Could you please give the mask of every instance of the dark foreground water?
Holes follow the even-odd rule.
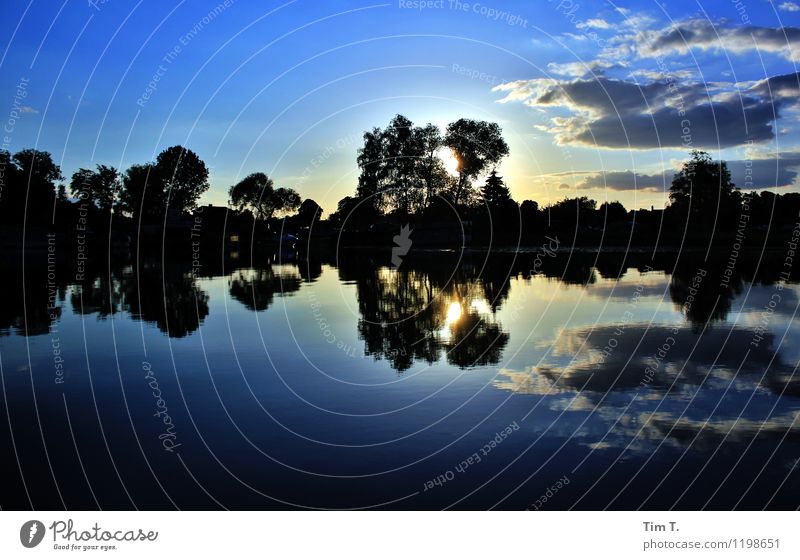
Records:
[[[795,371],[800,354],[797,322],[798,287],[784,274],[782,254],[767,264],[756,256],[731,270],[698,257],[601,256],[589,254],[465,255],[432,252],[392,266],[388,255],[339,255],[338,259],[275,263],[263,258],[256,267],[148,263],[105,266],[76,279],[76,270],[33,265],[3,274],[4,302],[0,313],[2,508],[401,508],[604,509],[796,508],[800,503],[799,385]]]

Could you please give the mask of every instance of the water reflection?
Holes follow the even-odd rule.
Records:
[[[384,256],[344,255],[300,259],[282,263],[267,258],[258,266],[247,267],[240,263],[203,263],[202,268],[179,262],[110,263],[96,260],[93,267],[79,272],[62,263],[44,265],[44,257],[27,265],[24,276],[20,268],[12,268],[0,277],[0,289],[11,295],[0,313],[0,334],[43,335],[60,316],[67,299],[74,313],[103,319],[120,312],[128,312],[133,318],[154,324],[169,337],[183,337],[195,332],[209,314],[209,294],[198,285],[199,278],[227,277],[230,296],[251,311],[267,311],[277,296],[298,292],[303,284],[318,281],[325,263],[336,266],[341,282],[356,285],[359,315],[358,330],[368,354],[390,360],[397,369],[407,369],[416,360],[433,363],[444,354],[451,363],[460,367],[498,363],[509,336],[495,315],[507,299],[514,279],[528,283],[537,276],[552,279],[565,286],[583,286],[590,294],[612,300],[621,297],[614,284],[597,280],[622,280],[630,270],[655,272],[668,281],[668,293],[662,293],[661,286],[647,285],[643,296],[667,296],[697,333],[706,325],[725,321],[731,313],[732,303],[751,282],[768,287],[779,283],[779,268],[765,260],[757,267],[743,263],[733,271],[724,287],[719,280],[726,270],[720,264],[685,255],[672,255],[560,253],[543,261],[530,254],[461,255],[446,253],[410,258],[397,269]],[[751,296],[744,305],[753,305]]]
[[[416,268],[396,269],[381,265],[369,259],[354,259],[340,260],[340,273],[343,280],[356,282],[359,316],[358,327],[359,337],[364,341],[366,353],[376,358],[388,360],[397,371],[406,371],[418,360],[432,364],[445,355],[448,363],[463,368],[498,363],[509,337],[494,317],[494,312],[507,295],[509,287],[508,274],[496,281],[479,277],[475,273],[474,266],[452,258],[425,261]]]
[[[192,477],[175,477],[174,457],[164,457],[153,420],[151,389],[141,381],[141,360],[151,363],[182,439],[181,458],[230,507],[251,504],[207,458],[206,445],[256,487],[291,502],[337,507],[358,506],[415,494],[407,507],[443,507],[467,494],[502,467],[509,483],[521,483],[541,467],[541,478],[502,507],[525,507],[565,471],[576,469],[565,507],[604,507],[640,473],[629,494],[611,507],[640,507],[642,498],[660,485],[672,465],[684,460],[690,481],[714,458],[711,489],[692,488],[690,507],[701,507],[718,486],[718,472],[733,473],[731,480],[746,487],[763,468],[764,475],[747,503],[758,508],[787,480],[777,499],[780,506],[796,507],[798,431],[800,336],[793,317],[799,304],[796,277],[779,277],[780,264],[742,260],[729,276],[724,266],[687,255],[559,253],[542,260],[534,254],[409,254],[397,268],[385,254],[343,254],[300,259],[262,258],[257,263],[203,262],[200,268],[178,261],[96,262],[84,271],[33,259],[21,268],[0,276],[7,298],[0,311],[0,346],[9,413],[26,442],[41,440],[30,389],[33,379],[40,409],[50,414],[44,436],[60,465],[74,465],[74,456],[58,451],[71,436],[62,431],[65,397],[78,425],[81,449],[105,449],[94,423],[100,414],[120,457],[139,446],[119,412],[131,406],[136,429],[160,477],[173,487]],[[460,477],[439,494],[420,492],[421,484],[458,464],[514,421],[521,427],[482,464],[487,469]],[[648,506],[669,508],[686,488],[685,480],[675,480]],[[353,476],[389,471],[389,476],[304,479],[302,471]],[[69,383],[53,383],[56,342]],[[198,500],[195,487],[185,487],[180,505],[215,507]],[[84,473],[57,469],[78,494]],[[299,470],[288,470],[267,462],[254,446]],[[733,507],[735,493],[720,493],[714,506]],[[476,508],[494,505],[498,495],[488,495],[468,504]],[[169,507],[155,487],[148,496],[157,507]],[[43,489],[40,506],[60,507],[50,496]],[[32,477],[46,489],[49,469]],[[31,450],[28,464],[48,464]],[[141,466],[117,459],[123,467],[142,473]],[[130,507],[123,496],[108,506]],[[97,411],[87,395],[97,395]],[[103,483],[117,475],[109,469]]]
[[[287,266],[277,266],[257,270],[249,269],[235,271],[229,280],[231,297],[243,304],[247,309],[255,311],[265,311],[273,302],[276,294],[289,294],[299,290],[302,282],[298,272]]]

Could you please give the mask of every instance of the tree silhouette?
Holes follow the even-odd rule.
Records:
[[[305,199],[300,205],[298,209],[297,218],[302,226],[309,227],[313,222],[321,220],[322,213],[322,209],[313,199]]]
[[[188,212],[194,209],[199,198],[210,186],[208,181],[209,173],[208,168],[195,152],[181,146],[173,146],[162,151],[157,157],[155,167],[156,174],[165,193],[168,206],[176,212],[181,213]]]
[[[712,228],[719,213],[728,211],[732,205],[738,205],[739,197],[725,161],[714,162],[708,153],[694,149],[691,154],[690,160],[684,163],[680,171],[674,176],[669,194],[673,212],[688,218],[693,227]]]
[[[119,190],[119,208],[122,212],[131,216],[138,222],[150,223],[162,221],[168,209],[175,214],[183,214],[195,209],[199,198],[209,187],[208,177],[209,171],[205,164],[193,151],[180,146],[173,146],[162,151],[157,157],[155,163],[135,164],[128,168],[122,178]],[[85,178],[87,174],[81,173],[78,177]],[[110,172],[106,171],[107,178]]]
[[[135,164],[128,168],[122,178],[119,202],[119,207],[121,211],[133,217],[136,222],[156,221],[162,214],[164,205],[163,198],[163,190],[156,177],[151,164]]]
[[[444,140],[438,127],[429,123],[423,127],[415,129],[415,133],[420,153],[420,158],[418,162],[419,172],[424,183],[424,207],[429,206],[434,195],[446,185],[446,172],[437,153],[442,148]]]
[[[459,178],[453,196],[453,204],[458,204],[462,199],[463,193],[471,187],[471,183],[488,167],[496,164],[510,152],[508,146],[502,137],[502,130],[497,123],[467,119],[461,119],[448,125],[444,142],[454,153],[459,163],[458,168]]]
[[[421,203],[423,198],[422,185],[416,172],[422,155],[421,147],[418,141],[419,137],[414,130],[413,123],[407,118],[402,115],[396,115],[384,132],[384,164],[382,172],[383,186],[382,190],[385,195],[385,205],[405,215],[409,214],[413,208]]]
[[[301,198],[293,189],[285,188],[274,189],[273,181],[265,173],[257,172],[249,175],[236,184],[229,188],[230,203],[240,211],[247,209],[252,210],[258,219],[270,220],[273,216],[282,212],[288,212],[296,209],[300,206]]]
[[[104,210],[110,210],[120,193],[122,183],[117,170],[113,167],[98,164],[95,170],[80,168],[72,175],[70,186],[70,193],[75,197],[83,201],[88,201],[98,208]]]
[[[438,127],[430,123],[422,127],[415,127],[410,119],[398,114],[390,122],[386,129],[375,128],[364,133],[364,146],[358,151],[357,162],[361,170],[355,197],[377,211],[395,212],[407,216],[417,210],[430,207],[438,194],[447,193],[456,205],[472,199],[471,183],[489,166],[498,163],[508,152],[508,147],[502,137],[502,131],[496,123],[462,119],[448,126],[447,133],[444,137]],[[439,153],[444,146],[450,148],[458,160],[459,177],[455,182],[449,177]]]
[[[23,149],[12,156],[6,151],[0,151],[0,168],[4,185],[1,204],[3,222],[7,224],[21,224],[26,216],[29,222],[38,223],[45,222],[52,213],[54,203],[56,199],[56,182],[63,180],[60,168],[53,160],[49,152],[27,149]]]
[[[571,224],[585,224],[590,221],[590,217],[595,210],[597,204],[595,200],[583,196],[574,198],[566,198],[548,207],[549,214],[553,220],[559,220]]]
[[[489,208],[496,209],[505,207],[511,200],[510,191],[506,186],[501,176],[497,174],[496,170],[492,170],[484,185],[481,190],[482,199]]]
[[[627,218],[627,212],[624,206],[619,201],[614,201],[601,204],[598,210],[599,211],[600,219],[605,223],[613,223],[625,221]]]
[[[363,200],[376,210],[380,207],[380,201],[377,196],[380,188],[382,169],[385,164],[384,159],[383,134],[380,128],[375,127],[372,131],[365,132],[363,136],[364,146],[358,150],[357,163],[361,171],[359,176],[356,197]]]

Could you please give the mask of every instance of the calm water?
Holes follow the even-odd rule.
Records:
[[[44,266],[5,274],[0,328],[3,394],[1,432],[4,476],[0,506],[6,508],[416,508],[589,509],[682,508],[796,508],[800,503],[799,383],[793,375],[800,353],[797,322],[798,285],[780,278],[781,263],[739,262],[727,289],[720,286],[725,267],[686,257],[606,256],[587,254],[492,256],[431,253],[391,266],[388,255],[340,255],[337,259],[274,263],[265,258],[258,266],[153,264],[104,266],[75,283],[75,271],[59,268],[49,278]]]

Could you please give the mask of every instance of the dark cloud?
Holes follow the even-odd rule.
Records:
[[[800,152],[788,152],[777,157],[763,158],[748,160],[735,160],[727,162],[734,183],[743,190],[760,189],[791,186],[795,184],[800,166]]]
[[[751,160],[727,160],[733,183],[742,190],[753,190],[794,186],[800,171],[800,152],[784,152],[777,156],[766,157],[762,155]],[[669,169],[661,173],[650,174],[638,173],[629,170],[621,171],[600,171],[577,173],[560,173],[556,176],[581,175],[573,186],[563,184],[558,188],[573,189],[595,189],[621,191],[642,191],[665,192],[669,190],[674,175],[678,169]]]
[[[765,98],[796,98],[800,89],[800,73],[796,72],[788,74],[775,76],[757,82],[751,89],[751,91]]]
[[[552,391],[580,391],[584,393],[629,390],[645,386],[658,392],[670,391],[691,394],[699,384],[717,385],[729,382],[732,375],[751,388],[764,386],[781,393],[798,394],[800,383],[790,378],[793,368],[774,352],[775,336],[769,332],[764,334],[764,341],[757,348],[750,345],[756,335],[756,331],[745,328],[723,329],[709,329],[701,337],[689,328],[675,329],[658,325],[629,325],[620,336],[615,326],[603,326],[590,329],[564,329],[551,346],[551,363],[543,363],[525,372],[530,377],[537,376],[544,379],[535,380],[517,392],[537,393],[543,388]],[[614,341],[613,351],[603,357],[603,349],[609,347],[609,341]],[[663,350],[663,356],[658,355],[659,349]],[[762,379],[765,369],[769,373]],[[515,389],[509,385],[501,388]]]
[[[783,109],[797,100],[797,75],[771,77],[772,82],[762,81],[748,87],[743,91],[732,84],[708,84],[690,83],[680,87],[666,81],[655,81],[647,83],[608,78],[562,80],[546,79],[523,80],[500,85],[494,90],[508,93],[501,102],[522,101],[531,106],[565,108],[574,116],[552,118],[550,126],[540,127],[555,135],[558,144],[575,144],[618,149],[689,148],[725,148],[769,141],[775,137],[774,123]],[[780,93],[769,95],[770,87]]]
[[[639,55],[645,57],[665,56],[676,53],[685,54],[694,49],[707,50],[718,50],[736,54],[752,51],[771,52],[792,61],[800,61],[800,27],[768,27],[748,25],[732,25],[726,22],[713,22],[706,19],[688,19],[659,30],[645,30],[623,40],[631,42]]]
[[[584,128],[564,136],[562,141],[613,148],[659,148],[692,147],[723,148],[738,146],[751,142],[765,142],[774,139],[773,123],[776,109],[771,103],[753,99],[744,99],[744,106],[737,98],[724,102],[700,105],[687,110],[684,116],[679,116],[673,108],[664,108],[654,111],[651,115],[622,113],[618,116],[605,116],[591,122]]]
[[[579,189],[599,189],[622,190],[638,190],[661,191],[668,190],[672,180],[673,171],[666,174],[641,174],[627,171],[608,171],[588,174],[576,183],[575,187]]]

